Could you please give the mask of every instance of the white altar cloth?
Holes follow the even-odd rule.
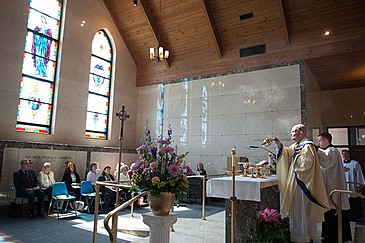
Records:
[[[255,201],[260,202],[261,200],[260,189],[272,186],[277,184],[277,175],[272,175],[274,176],[269,176],[265,178],[256,178],[237,176],[235,178],[235,193],[238,200],[244,200]],[[211,178],[206,182],[206,187],[207,197],[213,197],[229,199],[232,195],[232,176],[225,176],[227,177]]]

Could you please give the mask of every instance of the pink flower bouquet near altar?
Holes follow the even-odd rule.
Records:
[[[189,192],[189,184],[187,179],[187,175],[194,174],[192,170],[186,163],[184,159],[188,152],[179,155],[177,152],[177,145],[175,148],[171,146],[171,140],[172,130],[168,127],[168,137],[165,139],[161,139],[153,140],[151,137],[150,131],[147,125],[145,127],[145,139],[141,141],[140,146],[136,149],[139,155],[138,159],[131,169],[131,176],[133,184],[132,191],[147,191],[156,196],[162,192],[169,192],[178,196],[181,196],[183,192]]]

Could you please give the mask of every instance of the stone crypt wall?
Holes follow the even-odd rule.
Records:
[[[174,81],[165,84],[163,116],[164,134],[166,134],[167,125],[171,123],[173,142],[178,145],[179,153],[190,151],[186,161],[195,169],[198,162],[202,162],[206,167],[208,174],[223,173],[226,169],[226,158],[230,153],[233,146],[237,146],[237,156],[247,156],[252,164],[267,158],[267,152],[261,149],[251,149],[249,145],[261,146],[262,140],[266,137],[279,136],[285,144],[291,144],[289,133],[292,125],[306,121],[305,105],[304,64],[296,62],[249,70],[238,71]],[[138,93],[139,100],[138,105],[137,136],[143,137],[143,129],[144,124],[147,118],[151,132],[155,135],[160,122],[157,116],[156,107],[161,96],[161,85],[154,85],[139,88]],[[275,151],[273,144],[268,150]]]

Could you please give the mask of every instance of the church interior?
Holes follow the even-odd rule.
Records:
[[[25,159],[32,162],[30,167],[38,174],[45,162],[51,163],[56,181],[60,181],[69,162],[75,163],[82,181],[86,178],[91,163],[96,163],[100,169],[110,165],[112,174],[118,169],[120,161],[130,166],[138,159],[137,150],[148,126],[153,138],[166,138],[171,127],[173,143],[180,153],[190,152],[184,160],[193,170],[201,162],[209,175],[227,173],[227,160],[234,146],[238,157],[245,157],[251,165],[267,159],[267,150],[276,151],[275,143],[261,150],[263,138],[280,137],[284,145],[291,145],[290,129],[294,124],[306,124],[308,138],[316,143],[318,134],[327,131],[333,135],[333,145],[340,150],[349,149],[352,159],[357,160],[365,172],[365,1],[361,0],[229,0],[158,0],[154,1],[140,0],[14,0],[3,2],[0,11],[0,48],[2,55],[0,63],[4,71],[0,77],[2,104],[0,120],[0,206],[5,212],[14,198],[13,172],[19,170],[21,161]],[[188,217],[196,218],[198,227],[188,229],[209,232],[209,227],[223,228],[210,236],[203,234],[185,240],[196,242],[223,242],[226,238],[224,208],[217,200],[221,211],[217,214],[213,199],[207,206],[207,215],[214,217],[205,222],[185,210],[192,206],[194,214],[200,214],[201,207],[196,204],[177,209],[183,216],[177,229],[183,231],[182,222],[189,224]],[[0,242],[17,242],[16,234],[5,233],[6,216],[0,218]],[[80,218],[88,223],[89,234],[77,233],[79,242],[92,242],[92,214]],[[149,238],[118,238],[118,242],[147,242]],[[353,229],[359,229],[365,238],[365,226],[354,224]],[[60,229],[69,230],[70,222],[63,221]],[[43,219],[39,224],[40,229],[47,230],[47,223]],[[20,228],[26,230],[28,219],[22,219]],[[97,239],[101,242],[109,242],[105,234]],[[172,237],[172,242],[185,242],[183,238]],[[59,220],[51,223],[56,230]],[[18,219],[11,219],[12,225],[16,225]]]

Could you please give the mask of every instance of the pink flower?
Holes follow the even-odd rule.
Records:
[[[159,181],[160,179],[160,178],[156,176],[154,177],[153,177],[151,181],[153,182],[151,183],[155,183]]]
[[[158,167],[158,163],[157,162],[153,162],[150,164],[150,168],[153,169],[157,168]]]
[[[167,146],[163,147],[162,147],[159,152],[163,154],[170,153],[174,152],[174,148]]]
[[[175,177],[179,176],[180,172],[180,167],[176,165],[171,165],[173,166],[169,166],[168,169],[169,174],[170,174],[174,177]]]

